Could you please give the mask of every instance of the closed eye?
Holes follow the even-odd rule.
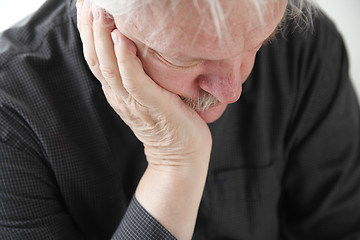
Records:
[[[161,55],[156,51],[152,49],[151,48],[151,52],[161,61],[167,65],[174,68],[187,69],[192,68],[202,63],[204,61],[198,60],[199,61],[186,62],[182,62],[178,61],[178,62],[175,60],[171,60],[167,59]]]

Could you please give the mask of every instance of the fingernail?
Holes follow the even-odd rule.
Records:
[[[117,45],[119,42],[119,38],[117,34],[113,31],[112,30],[111,35],[114,45]]]
[[[76,3],[76,7],[78,7],[78,6],[83,4],[84,1],[82,0],[77,0]]]
[[[77,11],[80,11],[82,7],[83,3],[79,1],[77,1],[76,5]]]

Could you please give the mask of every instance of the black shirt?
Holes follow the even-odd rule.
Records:
[[[332,23],[321,13],[315,20],[314,29],[289,31],[285,36],[259,50],[251,76],[244,85],[241,99],[228,107],[220,119],[209,125],[214,139],[208,176],[199,211],[193,239],[327,239],[360,239],[360,150],[359,107],[348,76],[347,57],[343,42]],[[92,75],[83,57],[82,46],[76,26],[76,12],[73,1],[48,0],[35,14],[13,28],[2,33],[0,43],[0,239],[100,239],[121,238],[127,225],[121,222],[135,191],[136,186],[146,167],[143,146],[107,103],[98,80]],[[130,210],[142,207],[133,200]],[[137,231],[147,231],[145,226]],[[140,209],[138,213],[147,213]]]

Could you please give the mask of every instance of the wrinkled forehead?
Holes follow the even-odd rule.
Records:
[[[175,55],[177,51],[183,51],[192,52],[192,49],[208,49],[216,45],[227,47],[222,51],[232,49],[236,46],[238,48],[247,48],[252,47],[247,45],[256,44],[256,38],[263,34],[266,35],[267,28],[271,28],[272,21],[278,17],[283,8],[285,0],[230,0],[222,1],[200,0],[182,0],[177,2],[159,0],[140,7],[128,15],[123,15],[115,16],[115,22],[120,31],[132,40],[137,40],[159,51],[169,51],[173,50]]]

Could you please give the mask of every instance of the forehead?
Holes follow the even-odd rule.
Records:
[[[234,55],[256,47],[262,41],[272,32],[282,18],[287,1],[285,0],[264,0],[259,9],[253,4],[251,0],[232,0],[220,1],[223,15],[223,21],[220,21],[221,37],[218,35],[214,14],[220,13],[215,10],[211,12],[211,7],[216,7],[208,4],[206,0],[201,1],[187,0],[181,0],[181,4],[179,4],[173,9],[166,5],[151,4],[145,9],[139,10],[126,19],[123,17],[115,17],[115,23],[121,32],[133,41],[142,43],[157,51],[171,56],[184,55],[195,58],[200,57],[208,59],[217,59],[225,53],[229,54],[234,53]]]

